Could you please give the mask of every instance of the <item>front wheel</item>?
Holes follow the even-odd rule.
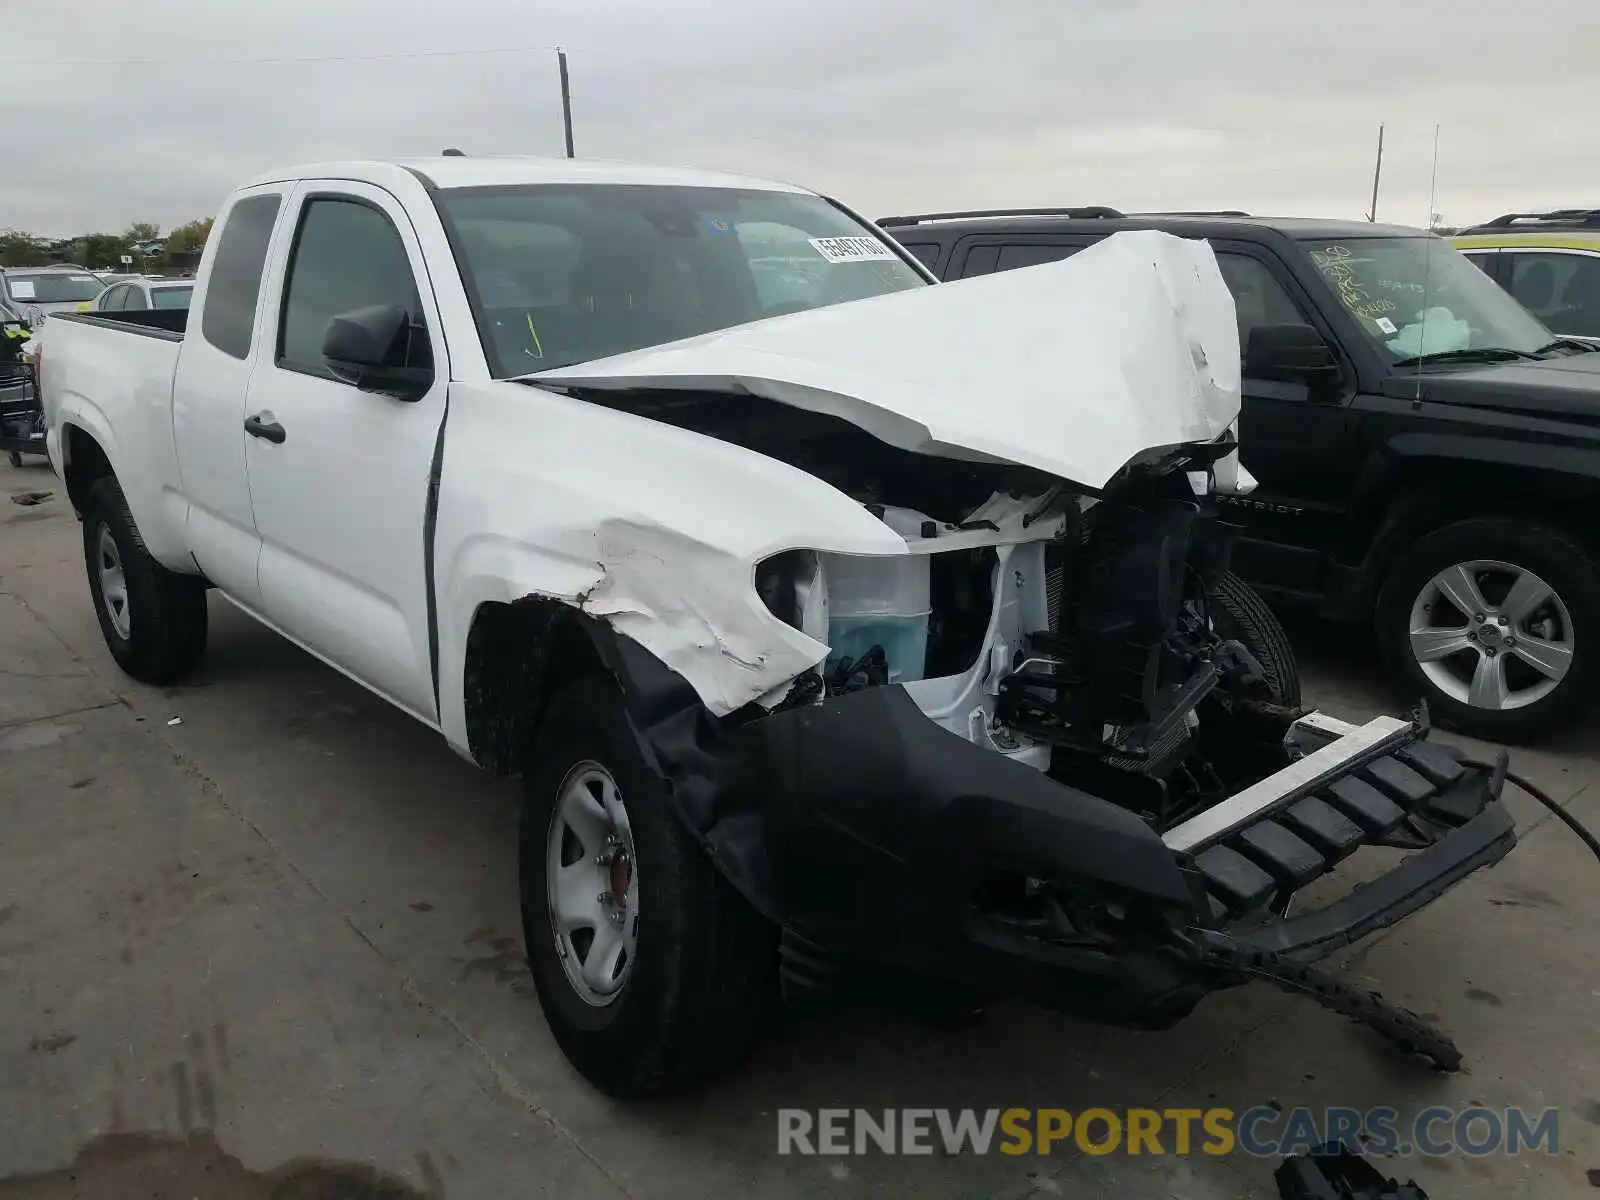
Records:
[[[1392,675],[1414,694],[1422,695],[1441,725],[1492,741],[1521,742],[1550,733],[1579,713],[1591,701],[1600,669],[1600,563],[1586,545],[1562,529],[1523,520],[1477,517],[1424,534],[1392,568],[1380,591],[1376,611],[1376,640]]]
[[[1296,656],[1288,636],[1281,623],[1256,590],[1231,571],[1222,571],[1214,582],[1208,596],[1208,607],[1215,630],[1222,637],[1240,642],[1260,663],[1264,680],[1272,692],[1274,702],[1288,708],[1299,709],[1303,700]]]
[[[586,677],[565,688],[550,705],[529,761],[519,838],[521,908],[527,959],[547,1021],[564,1054],[591,1083],[611,1096],[626,1097],[686,1089],[736,1066],[754,1046],[776,968],[774,930],[719,873],[676,811],[661,781],[643,759],[614,682]]]

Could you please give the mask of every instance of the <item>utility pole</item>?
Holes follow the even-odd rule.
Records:
[[[1384,125],[1380,123],[1378,134],[1377,151],[1373,182],[1371,208],[1368,215],[1369,222],[1375,223],[1383,151]]]
[[[557,48],[565,139],[566,158],[575,158],[569,80],[567,58],[564,50]]]

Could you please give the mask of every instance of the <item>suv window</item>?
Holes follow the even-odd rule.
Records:
[[[1265,263],[1250,255],[1224,251],[1216,254],[1219,269],[1234,299],[1238,324],[1241,352],[1248,345],[1250,334],[1257,327],[1278,325],[1309,324],[1308,316]]]
[[[902,242],[901,245],[924,265],[931,269],[935,267],[941,248],[939,243],[930,243],[924,242],[916,243]]]
[[[1085,247],[1078,245],[1031,243],[1014,243],[1005,245],[1000,248],[996,270],[1003,271],[1057,261],[1069,257]]]
[[[130,311],[140,311],[148,309],[149,305],[143,290],[136,285],[124,285],[123,308]]]
[[[249,357],[256,310],[269,244],[281,202],[279,194],[246,197],[235,204],[227,217],[211,268],[202,314],[202,333],[206,341],[231,357],[243,360]]]
[[[126,297],[127,285],[119,284],[107,290],[96,302],[96,307],[102,311],[119,311],[123,309]]]
[[[1556,333],[1600,337],[1600,257],[1589,254],[1507,251],[1511,266],[1508,288],[1514,297]]]
[[[381,210],[357,200],[341,198],[311,198],[305,206],[288,267],[277,350],[278,365],[331,377],[321,352],[329,319],[339,314],[371,306],[400,306],[418,323],[421,319],[421,307],[409,258],[396,227]],[[427,347],[426,339],[418,339],[416,345]]]

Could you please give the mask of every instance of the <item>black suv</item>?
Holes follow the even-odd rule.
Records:
[[[1373,622],[1385,662],[1407,694],[1424,696],[1440,722],[1497,741],[1527,740],[1549,731],[1588,705],[1600,675],[1600,346],[1556,336],[1444,240],[1415,229],[1350,221],[1256,218],[1240,212],[1133,214],[1095,208],[969,212],[886,218],[878,223],[944,281],[1065,259],[1122,230],[1156,230],[1210,242],[1235,301],[1245,379],[1240,433],[1243,464],[1260,482],[1250,495],[1226,498],[1240,525],[1233,566],[1271,598],[1310,602],[1330,618]]]

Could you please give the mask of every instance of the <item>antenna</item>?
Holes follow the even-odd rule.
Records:
[[[1429,209],[1430,218],[1429,229],[1430,234],[1425,250],[1421,322],[1417,346],[1416,383],[1413,405],[1420,406],[1422,394],[1423,363],[1422,356],[1425,352],[1426,340],[1426,326],[1430,310],[1429,299],[1429,283],[1431,267],[1431,257],[1435,238],[1431,231],[1436,208],[1440,126],[1436,122],[1434,132],[1434,144],[1430,186]]]
[[[567,57],[564,50],[558,47],[557,51],[565,140],[566,157],[570,159],[575,157],[574,148],[569,80]]]
[[[1371,206],[1367,218],[1371,222],[1375,222],[1383,153],[1384,131],[1384,124],[1380,123],[1378,135],[1376,158],[1373,181]]]

